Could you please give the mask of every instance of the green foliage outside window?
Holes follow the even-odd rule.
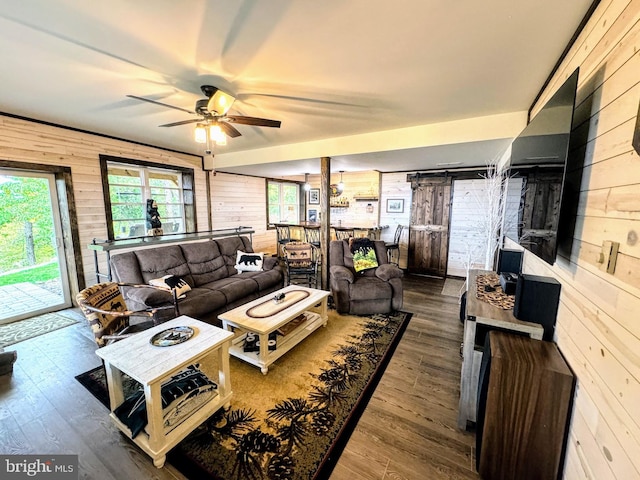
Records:
[[[146,220],[146,202],[149,197],[156,202],[161,223],[166,233],[184,232],[184,209],[182,191],[182,178],[180,173],[169,169],[165,170],[130,165],[113,162],[108,164],[108,178],[114,234],[119,238],[145,236],[147,231]]]
[[[269,224],[278,223],[294,223],[299,221],[299,185],[295,183],[275,181],[269,181],[267,186],[268,212],[269,216],[268,221]]]
[[[30,265],[49,262],[56,259],[56,250],[53,242],[54,230],[51,209],[51,204],[48,180],[44,178],[13,176],[0,176],[0,201],[2,205],[0,209],[0,273]],[[25,252],[32,249],[33,257],[30,261]],[[28,238],[31,234],[33,239],[31,247],[27,245]]]

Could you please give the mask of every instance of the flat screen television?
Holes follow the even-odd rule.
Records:
[[[561,213],[564,203],[569,192],[565,190],[565,175],[568,158],[578,80],[578,68],[572,74],[547,102],[512,143],[507,188],[507,196],[512,198],[512,202],[508,201],[505,213],[505,235],[550,264],[555,262],[559,240],[558,231],[561,222],[565,222],[569,213]]]

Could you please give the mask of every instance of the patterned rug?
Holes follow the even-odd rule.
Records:
[[[225,480],[242,479],[323,479],[328,478],[404,332],[412,314],[404,312],[388,315],[357,316],[341,315],[330,309],[328,326],[319,329],[271,366],[267,375],[262,375],[259,369],[231,357],[231,384],[234,393],[229,411],[220,410],[169,453],[168,461],[189,478]],[[103,368],[99,367],[76,378],[106,406],[108,401]],[[129,389],[136,388],[130,383],[124,382]]]
[[[48,313],[39,316],[26,319],[3,325],[0,325],[0,348],[59,329],[73,324],[78,322],[77,318],[54,313]]]

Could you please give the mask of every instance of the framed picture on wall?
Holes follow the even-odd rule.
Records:
[[[315,209],[309,209],[308,212],[308,221],[311,222],[317,222],[317,210]]]
[[[319,205],[320,203],[320,189],[317,189],[313,188],[309,190],[309,204],[315,205]]]
[[[386,212],[389,213],[403,213],[404,211],[404,199],[387,199],[386,208]]]

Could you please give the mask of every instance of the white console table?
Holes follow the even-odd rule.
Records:
[[[482,358],[482,348],[477,345],[476,333],[477,325],[483,325],[493,329],[509,332],[517,332],[525,334],[534,339],[541,340],[543,335],[543,327],[538,324],[519,320],[514,317],[512,310],[505,310],[480,300],[476,296],[476,280],[478,275],[487,274],[493,272],[480,270],[471,270],[467,283],[466,314],[464,325],[464,334],[462,354],[463,360],[461,371],[460,396],[459,404],[458,427],[462,429],[467,429],[467,422],[476,422],[477,394],[480,366]]]

